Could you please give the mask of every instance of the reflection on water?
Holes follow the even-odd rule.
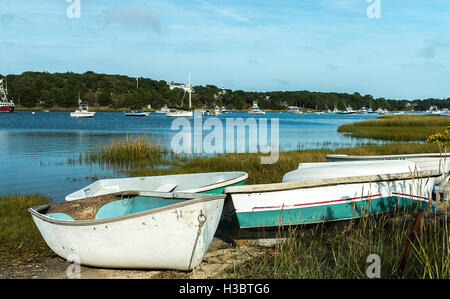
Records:
[[[62,201],[66,195],[88,184],[97,179],[121,176],[120,172],[97,165],[86,165],[82,163],[67,163],[69,157],[77,157],[88,148],[123,138],[128,134],[139,136],[145,135],[148,139],[169,146],[172,138],[178,132],[170,130],[173,119],[160,114],[153,113],[146,117],[126,117],[120,112],[98,112],[93,119],[71,119],[68,112],[53,112],[46,113],[38,111],[33,115],[30,111],[18,111],[14,113],[0,114],[0,195],[13,194],[41,193],[51,197],[56,201]],[[279,141],[281,150],[346,147],[368,142],[367,140],[353,139],[337,133],[337,127],[343,123],[377,117],[372,115],[291,114],[287,113],[269,112],[263,116],[240,113],[222,114],[219,118],[225,123],[225,118],[235,118],[262,117],[279,119]],[[203,137],[210,132],[204,131]]]

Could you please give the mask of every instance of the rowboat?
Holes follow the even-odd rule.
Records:
[[[430,170],[442,171],[444,172],[450,170],[450,154],[441,153],[426,153],[424,154],[414,154],[392,155],[365,156],[334,155],[327,155],[326,157],[327,161],[332,162],[359,161],[365,161],[388,160],[405,160],[414,162],[421,170],[431,171]]]
[[[168,105],[164,105],[161,109],[156,111],[156,113],[161,114],[165,114],[170,112],[170,109],[166,106]]]
[[[109,179],[103,179],[95,182],[66,196],[65,201],[71,201],[89,197],[97,196],[131,190],[139,192],[153,191],[160,192],[177,192],[200,193],[222,193],[225,187],[232,186],[243,185],[248,176],[247,172],[215,172],[211,173],[204,173],[158,176],[140,177]]]
[[[149,115],[150,113],[151,112],[139,111],[127,111],[129,112],[124,112],[124,115],[127,116],[139,116],[144,117]]]
[[[28,210],[47,245],[59,256],[68,260],[76,260],[82,265],[105,268],[191,270],[199,264],[207,250],[217,228],[222,211],[225,195],[221,194],[157,193],[150,193],[144,196],[135,192],[123,192],[69,202],[33,207]]]
[[[251,228],[272,227],[325,222],[352,219],[388,212],[398,209],[414,210],[420,208],[434,208],[429,201],[436,180],[441,179],[441,173],[421,171],[412,161],[363,161],[361,162],[340,162],[308,163],[300,164],[298,169],[284,175],[282,183],[259,185],[252,185],[229,187],[223,191],[232,199],[226,201],[224,209],[224,217],[232,217],[237,220],[240,228]]]

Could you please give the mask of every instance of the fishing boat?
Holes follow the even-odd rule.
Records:
[[[193,115],[192,107],[192,101],[191,96],[192,98],[191,92],[192,94],[191,80],[190,73],[189,76],[189,83],[188,87],[189,95],[189,109],[188,111],[184,110],[179,110],[172,112],[170,112],[166,113],[166,116],[171,117],[192,117]]]
[[[144,117],[149,115],[150,113],[151,112],[139,111],[131,111],[127,112],[124,112],[124,115],[127,116],[142,116]]]
[[[332,109],[334,110],[329,113],[335,114],[339,114],[341,111],[335,107],[336,108]]]
[[[221,108],[217,106],[216,105],[214,109],[209,109],[203,110],[203,113],[201,114],[208,116],[218,116],[222,114],[221,109]]]
[[[221,113],[230,113],[230,112],[226,107],[222,106],[221,109]]]
[[[340,114],[351,115],[356,114],[356,111],[350,106],[345,108],[347,109],[344,111],[340,111],[336,112],[336,114]]]
[[[89,109],[88,104],[83,104],[78,93],[78,98],[79,108],[73,112],[69,113],[72,118],[93,118],[96,112],[93,112],[89,111]]]
[[[363,106],[362,108],[357,111],[357,114],[364,114],[362,115],[368,114],[368,110],[367,108]]]
[[[376,111],[376,113],[382,115],[387,114],[389,113],[387,109],[378,108]]]
[[[168,105],[164,105],[161,109],[156,111],[156,113],[161,114],[165,114],[170,112],[170,109],[166,106]]]
[[[334,154],[330,155],[326,155],[327,161],[331,162],[366,161],[389,160],[403,160],[410,161],[416,164],[421,170],[430,171],[440,171],[444,173],[450,169],[450,153],[422,153],[420,154],[414,154],[392,155],[365,156],[338,155]]]
[[[216,231],[222,212],[225,195],[221,194],[157,193],[149,193],[144,196],[136,192],[123,192],[69,202],[32,207],[28,209],[37,227],[48,246],[60,257],[69,260],[75,256],[81,265],[105,268],[190,270],[197,266],[203,258]]]
[[[302,114],[302,110],[301,112],[297,106],[289,106],[288,108],[288,112],[294,114]]]
[[[4,88],[3,79],[0,79],[0,112],[14,112],[15,106],[13,102],[8,100],[7,97],[7,86],[5,87]]]
[[[250,111],[247,112],[250,114],[265,114],[265,111],[259,108],[258,103],[257,105],[257,101],[253,101],[253,103],[252,107]]]
[[[139,192],[153,191],[160,192],[177,192],[200,193],[222,193],[225,187],[243,185],[248,176],[247,172],[213,172],[211,173],[201,173],[173,175],[142,177],[107,179],[99,180],[89,185],[66,196],[65,201],[71,201],[91,197],[114,193],[131,190]]]
[[[368,114],[375,114],[378,112],[376,111],[375,111],[370,107],[367,111]]]
[[[425,172],[418,169],[415,163],[408,161],[363,161],[361,162],[338,162],[308,163],[300,164],[298,169],[285,174],[281,183],[258,185],[252,185],[229,187],[224,191],[231,199],[225,203],[224,214],[237,220],[240,228],[250,228],[273,227],[326,222],[353,219],[403,209],[414,210],[418,208],[433,208],[429,201],[436,179],[441,179],[441,172]]]

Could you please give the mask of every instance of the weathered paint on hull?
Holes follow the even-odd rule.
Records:
[[[7,113],[14,112],[14,108],[16,107],[12,106],[0,106],[0,112],[5,112]]]
[[[215,194],[222,194],[225,188],[233,186],[240,186],[244,185],[245,181],[242,181],[231,185],[218,188],[202,192],[198,192],[200,193]]]
[[[171,269],[187,271],[192,269],[200,263],[210,244],[216,231],[224,203],[224,198],[217,195],[210,195],[211,200],[194,199],[188,200],[189,204],[175,204],[168,206],[157,212],[145,211],[129,217],[122,217],[89,221],[62,221],[39,215],[35,208],[30,208],[29,210],[36,225],[48,246],[57,254],[65,259],[76,259],[82,265],[106,268],[145,269]],[[205,199],[209,196],[202,195]]]
[[[420,209],[434,209],[434,206],[428,201],[414,199],[397,195],[395,196],[372,198],[366,200],[354,202],[333,204],[321,205],[309,207],[303,207],[288,209],[283,209],[247,212],[236,213],[240,228],[247,228],[268,227],[288,225],[310,224],[315,223],[353,219],[399,210],[407,210],[412,211]]]

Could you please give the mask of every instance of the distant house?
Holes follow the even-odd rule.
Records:
[[[181,89],[182,89],[186,92],[189,92],[189,85],[187,84],[181,83],[177,83],[172,81],[172,82],[167,83],[169,86],[170,90],[172,90],[176,88]]]
[[[213,96],[216,98],[217,98],[221,96],[226,94],[227,93],[227,89],[226,91],[223,87],[218,93]]]

